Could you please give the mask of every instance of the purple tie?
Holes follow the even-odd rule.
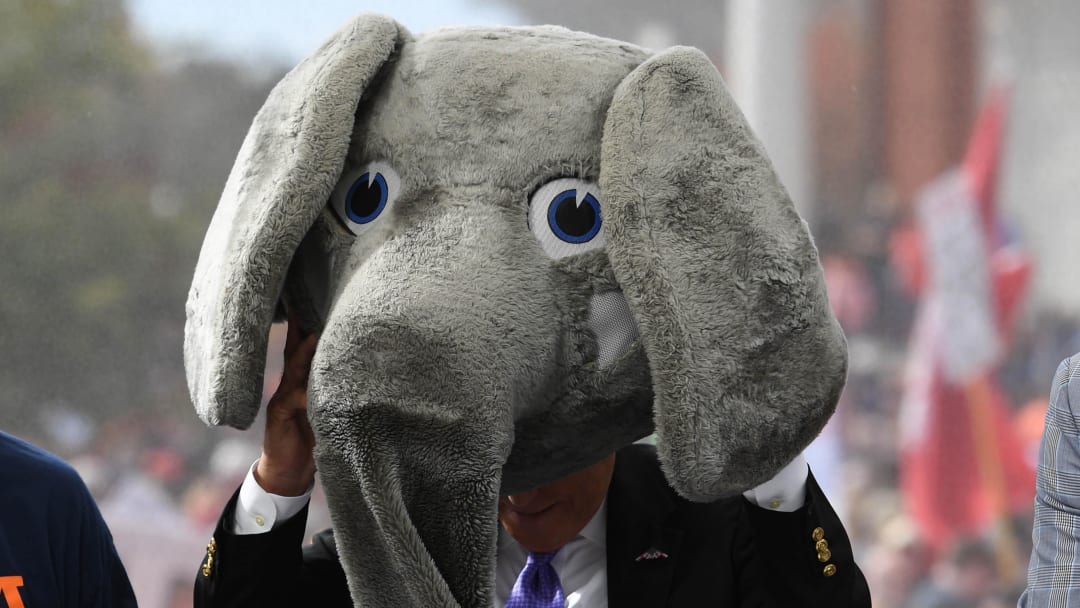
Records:
[[[525,565],[515,583],[506,604],[506,608],[564,608],[565,604],[564,594],[557,574],[550,562],[558,550],[545,553],[539,553],[529,552]]]

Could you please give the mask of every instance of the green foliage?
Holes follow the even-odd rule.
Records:
[[[46,119],[55,111],[75,112],[87,102],[100,101],[110,90],[128,88],[136,82],[148,63],[148,55],[130,38],[124,4],[119,0],[70,1],[57,0],[8,0],[0,9],[0,107],[0,124],[11,129],[13,120],[34,119],[33,124]]]
[[[95,416],[187,407],[181,355],[185,297],[201,240],[243,134],[270,85],[266,82],[251,83],[236,66],[215,63],[185,64],[168,71],[156,65],[153,54],[133,36],[121,0],[10,0],[0,3],[0,319],[0,429],[28,429],[38,422],[37,412],[47,404],[61,402]]]

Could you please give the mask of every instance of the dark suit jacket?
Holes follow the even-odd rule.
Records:
[[[607,548],[609,608],[673,606],[790,607],[870,607],[868,585],[855,563],[845,530],[812,476],[808,480],[806,506],[792,513],[773,512],[753,505],[740,496],[711,503],[693,503],[678,497],[664,480],[652,446],[634,445],[619,451],[608,497]],[[339,564],[331,531],[321,532],[301,549],[307,509],[267,534],[237,536],[226,532],[223,522],[231,521],[237,498],[235,494],[222,516],[195,583],[196,607],[247,606],[352,606],[343,572]]]

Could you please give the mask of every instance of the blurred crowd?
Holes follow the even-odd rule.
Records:
[[[983,530],[966,531],[943,546],[926,537],[906,510],[900,482],[899,422],[912,323],[918,303],[903,284],[889,245],[897,227],[890,222],[870,218],[846,229],[834,249],[820,243],[832,305],[849,339],[850,365],[848,382],[837,413],[819,442],[827,447],[812,446],[810,461],[850,532],[858,561],[867,576],[876,608],[992,608],[1015,605],[1024,586],[1031,545],[1032,505]],[[1080,350],[1080,323],[1077,318],[1043,313],[1028,308],[1012,336],[1005,356],[996,369],[996,378],[1008,398],[1012,427],[1018,434],[1027,464],[1035,468],[1052,377],[1062,359]]]
[[[18,434],[65,459],[79,472],[95,497],[108,524],[140,605],[145,608],[191,608],[192,590],[205,549],[224,507],[262,451],[262,415],[247,432],[228,428],[207,429],[190,410],[171,414],[151,413],[99,419],[60,404],[45,404],[35,434],[23,431]],[[330,526],[325,496],[318,484],[313,494],[308,521],[308,535]],[[278,355],[271,354],[264,401],[270,397],[280,373],[280,353],[285,335],[277,325],[271,333],[271,342]]]
[[[222,509],[259,454],[261,434],[217,429],[209,431],[183,419],[184,411],[171,418],[163,415],[131,416],[95,422],[71,411],[52,411],[48,429],[43,437],[29,437],[32,441],[67,459],[80,473],[95,496],[109,526],[141,606],[152,608],[176,608],[192,606],[192,587],[205,548]]]

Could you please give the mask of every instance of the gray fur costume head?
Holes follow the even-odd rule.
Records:
[[[187,304],[185,360],[194,405],[206,423],[247,428],[259,409],[268,333],[280,297],[321,338],[310,378],[310,417],[317,439],[316,462],[328,496],[338,546],[354,600],[365,607],[490,606],[493,588],[498,496],[553,481],[655,431],[663,470],[675,490],[695,501],[734,494],[766,480],[810,443],[832,413],[845,378],[846,353],[843,335],[828,308],[821,269],[811,237],[713,65],[696,49],[679,47],[657,52],[556,27],[444,29],[415,37],[388,17],[364,15],[354,19],[280,82],[256,117],[237,159],[204,243]]]

